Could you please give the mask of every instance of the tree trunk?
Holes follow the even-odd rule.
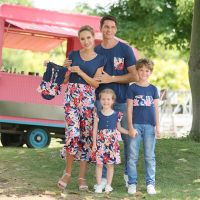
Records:
[[[200,142],[200,11],[200,0],[195,0],[194,5],[194,9],[192,25],[191,42],[190,52],[189,65],[189,78],[192,96],[193,115],[193,119],[192,126],[190,134],[194,140]]]

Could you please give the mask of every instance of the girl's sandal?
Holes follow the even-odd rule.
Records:
[[[58,181],[57,186],[61,189],[65,189],[67,186],[70,180],[71,176],[71,174],[64,172],[64,173],[60,180]]]
[[[86,183],[86,179],[82,178],[78,178],[79,186],[79,190],[83,191],[88,190],[88,185]]]

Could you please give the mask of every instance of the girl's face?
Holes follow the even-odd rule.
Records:
[[[103,108],[112,108],[113,104],[114,104],[113,95],[111,94],[102,93],[101,95],[100,102]]]
[[[101,26],[101,31],[103,35],[103,38],[108,39],[112,39],[114,38],[117,31],[117,28],[115,22],[111,20],[105,20],[102,27]]]
[[[138,76],[140,81],[148,81],[149,78],[152,72],[151,73],[151,69],[150,71],[147,67],[143,66],[145,67],[140,68],[137,70]]]
[[[90,31],[84,30],[86,31],[82,31],[79,35],[79,38],[81,45],[84,49],[89,49],[94,48],[94,42],[95,38],[94,37]]]

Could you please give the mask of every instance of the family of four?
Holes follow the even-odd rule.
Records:
[[[124,43],[115,39],[115,35],[117,31],[117,22],[114,16],[104,16],[100,22],[100,29],[102,33],[103,39],[100,45],[95,46],[95,34],[93,28],[87,25],[80,28],[78,35],[82,47],[80,50],[70,52],[69,57],[65,60],[64,64],[70,72],[66,74],[64,82],[67,86],[64,105],[66,126],[65,133],[65,144],[64,149],[66,160],[66,167],[61,178],[58,182],[58,187],[62,189],[66,188],[70,181],[73,163],[74,159],[80,160],[80,168],[78,180],[79,190],[87,190],[88,186],[85,178],[88,162],[96,162],[96,184],[94,187],[96,193],[109,192],[113,190],[111,186],[114,172],[114,165],[121,163],[120,159],[119,138],[122,137],[124,148],[124,179],[130,195],[136,193],[137,177],[137,164],[140,144],[143,140],[147,191],[150,194],[155,194],[155,153],[154,155],[156,136],[160,137],[158,109],[158,101],[159,97],[156,87],[149,83],[148,79],[153,70],[153,62],[146,58],[138,60],[137,62],[131,47]],[[133,84],[129,86],[130,82],[134,82]]]

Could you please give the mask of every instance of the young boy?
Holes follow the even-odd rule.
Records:
[[[127,112],[128,128],[130,139],[128,159],[127,165],[129,182],[128,180],[128,193],[132,194],[136,193],[137,175],[137,164],[140,146],[141,141],[143,141],[144,156],[145,164],[145,177],[147,189],[147,194],[156,194],[155,185],[155,172],[156,168],[155,155],[154,151],[155,149],[156,137],[159,138],[160,136],[159,116],[158,107],[158,101],[159,97],[157,89],[155,86],[149,83],[149,78],[152,73],[153,69],[153,62],[148,59],[144,58],[137,61],[136,66],[137,74],[138,72],[139,81],[129,86],[127,94]]]

